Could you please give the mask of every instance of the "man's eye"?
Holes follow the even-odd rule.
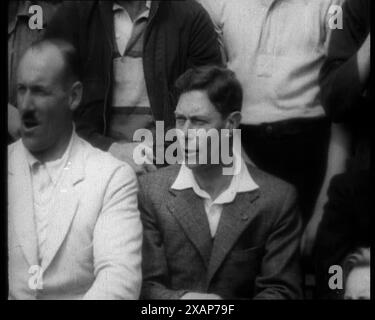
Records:
[[[26,89],[26,88],[22,86],[18,86],[20,87],[17,87],[17,92],[20,94],[24,93]]]
[[[207,122],[203,120],[197,119],[193,121],[192,121],[194,125],[201,126],[206,124]]]
[[[34,90],[34,94],[41,95],[39,96],[44,96],[48,94],[46,91],[40,88],[38,88]]]

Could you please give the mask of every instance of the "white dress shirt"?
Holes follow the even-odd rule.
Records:
[[[69,164],[69,157],[74,137],[74,133],[73,133],[67,148],[62,157],[54,161],[42,163],[38,160],[25,148],[24,149],[30,170],[32,185],[34,204],[34,215],[38,240],[39,260],[42,261],[43,259],[46,247],[47,232],[49,223],[50,216],[53,212],[54,196],[56,188],[63,178],[65,169]]]
[[[208,221],[211,235],[213,237],[215,236],[223,209],[224,204],[233,202],[237,194],[243,192],[249,192],[259,188],[252,178],[243,159],[237,155],[234,159],[235,166],[241,165],[238,175],[234,175],[228,188],[221,193],[221,194],[213,201],[208,193],[200,188],[194,177],[192,170],[188,168],[185,164],[182,164],[177,177],[172,186],[172,189],[181,190],[192,188],[196,194],[204,200],[204,206]],[[235,168],[233,172],[237,172]]]

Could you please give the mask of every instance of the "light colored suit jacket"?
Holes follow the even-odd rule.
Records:
[[[180,167],[176,165],[161,169],[156,172],[140,177],[139,203],[144,230],[143,261],[143,273],[144,279],[141,297],[145,299],[178,299],[187,292],[214,293],[225,299],[297,299],[302,297],[300,268],[299,267],[299,243],[301,231],[301,223],[296,204],[296,193],[294,188],[286,183],[249,165],[248,169],[259,189],[250,192],[238,193],[233,202],[224,205],[223,210],[215,238],[211,237],[202,199],[192,189],[175,190],[171,187],[177,176]]]
[[[137,201],[138,186],[135,174],[130,166],[93,147],[74,133],[73,143],[65,177],[56,192],[54,207],[48,229],[46,254],[41,265],[43,272],[43,290],[32,290],[29,283],[32,276],[29,272],[30,267],[38,264],[38,252],[37,237],[34,219],[31,178],[21,139],[8,147],[8,238],[9,266],[9,299],[139,299],[141,284],[141,262],[142,228]]]

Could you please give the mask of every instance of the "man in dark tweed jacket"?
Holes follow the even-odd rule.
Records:
[[[242,89],[233,72],[219,67],[203,67],[185,72],[177,82],[179,100],[175,114],[179,141],[182,147],[183,162],[140,177],[139,206],[144,227],[143,268],[144,280],[141,297],[148,299],[301,299],[301,283],[298,252],[301,226],[297,210],[295,189],[288,184],[250,165],[246,165],[232,140],[230,146],[233,158],[232,171],[226,171],[227,167],[222,160],[215,164],[211,156],[222,150],[223,137],[216,151],[213,143],[208,143],[208,150],[203,150],[203,144],[189,130],[195,129],[214,130],[228,133],[227,137],[234,138],[241,119]],[[210,155],[207,164],[190,161],[203,153]],[[193,144],[190,139],[196,139]]]

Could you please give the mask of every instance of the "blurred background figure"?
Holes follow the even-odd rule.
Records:
[[[372,131],[371,102],[372,98],[370,56],[370,0],[346,0],[342,7],[343,17],[343,29],[333,29],[326,60],[320,72],[321,97],[324,107],[328,115],[333,122],[333,127],[326,176],[322,190],[327,190],[330,184],[330,191],[321,193],[320,205],[315,212],[307,226],[302,242],[302,248],[306,256],[312,254],[316,268],[317,289],[316,293],[318,298],[339,298],[338,293],[330,291],[327,287],[327,269],[332,262],[336,263],[341,259],[360,242],[368,243],[370,236],[369,222],[373,204],[370,194],[370,150]],[[342,173],[331,181],[332,176]],[[324,209],[324,203],[328,202]]]
[[[75,122],[77,126],[77,132],[95,146],[132,165],[138,174],[157,169],[152,164],[138,165],[133,161],[133,151],[141,143],[133,141],[134,133],[139,129],[147,129],[155,133],[155,121],[164,121],[165,129],[174,127],[174,113],[176,102],[176,96],[173,91],[173,84],[178,77],[190,67],[221,63],[220,51],[213,25],[206,11],[196,1],[66,1],[47,30],[46,37],[61,37],[73,43],[78,49],[81,59],[83,75],[84,93],[82,105],[76,112]]]
[[[370,276],[371,272],[370,263],[370,248],[358,248],[357,250],[346,257],[343,263],[344,271],[344,278],[345,288],[344,299],[349,300],[371,300],[371,281]]]
[[[39,40],[43,36],[52,16],[61,4],[62,1],[53,0],[51,1],[8,1],[8,143],[12,142],[20,137],[20,121],[16,102],[17,98],[16,72],[21,58],[26,50],[32,42]],[[42,10],[42,24],[41,29],[37,28],[31,29],[29,25],[30,18],[34,15],[35,11],[30,10],[30,7],[35,5],[39,6]]]
[[[303,250],[307,256],[312,253],[316,234],[324,212],[323,207],[327,200],[327,191],[331,178],[336,174],[342,173],[348,170],[356,172],[369,169],[370,157],[370,142],[372,123],[371,109],[372,90],[370,84],[370,1],[366,0],[347,0],[343,5],[343,29],[333,29],[327,57],[320,74],[321,96],[324,107],[333,124],[332,134],[328,157],[328,165],[319,203],[306,229],[303,241]]]

